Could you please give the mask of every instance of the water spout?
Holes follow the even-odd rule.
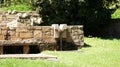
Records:
[[[63,50],[62,47],[63,43],[62,42],[62,30],[60,33],[60,50],[62,51]]]

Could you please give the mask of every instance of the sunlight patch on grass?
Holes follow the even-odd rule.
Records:
[[[32,11],[32,6],[24,4],[20,4],[18,5],[12,5],[8,7],[4,7],[3,10],[6,11],[11,10],[24,11]]]
[[[113,20],[114,19],[120,18],[120,9],[118,9],[111,15]]]

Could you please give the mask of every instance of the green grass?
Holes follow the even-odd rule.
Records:
[[[32,11],[32,6],[25,4],[20,4],[18,5],[12,5],[8,7],[3,7],[3,10],[6,11],[11,10],[24,11]]]
[[[120,18],[120,9],[118,9],[111,15],[113,20],[114,19]]]
[[[105,39],[97,38],[93,37],[95,38],[85,38],[85,43],[91,47],[85,47],[81,49],[80,49],[77,51],[66,51],[62,52],[58,51],[45,51],[41,53],[52,55],[58,56],[59,61],[57,62],[53,61],[41,60],[28,60],[22,59],[24,60],[18,59],[4,59],[0,60],[0,67],[120,67],[120,40],[118,39]]]

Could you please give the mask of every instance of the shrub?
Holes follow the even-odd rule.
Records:
[[[101,28],[102,28],[106,27],[109,23],[110,18],[111,20],[111,15],[115,10],[116,8],[115,7],[111,9],[110,8],[111,5],[116,5],[117,1],[115,0],[35,0],[34,6],[37,7],[37,11],[40,15],[42,18],[44,22],[42,25],[47,25],[56,24],[54,23],[60,24],[65,23],[69,25],[74,24],[74,25],[83,24],[84,26],[85,34],[98,34],[96,33],[100,34],[99,31],[99,29],[101,33]]]

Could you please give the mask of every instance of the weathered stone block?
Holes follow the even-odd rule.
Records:
[[[16,30],[16,32],[33,32],[33,30],[28,27],[18,27]]]
[[[9,28],[5,27],[0,28],[3,30],[7,30]]]
[[[51,36],[54,36],[54,30],[51,28],[50,27],[51,31],[50,32]]]
[[[43,37],[51,37],[52,35],[52,30],[50,26],[44,26],[42,27]]]
[[[58,24],[54,24],[53,23],[52,28],[54,31],[54,36],[52,37],[56,38],[59,38],[60,32]]]
[[[67,32],[65,31],[61,33],[62,35],[61,34],[62,38],[67,38]]]
[[[0,40],[4,40],[4,35],[0,35]]]
[[[32,38],[33,37],[33,33],[28,33],[30,32],[26,33],[20,33],[20,38]]]
[[[78,29],[83,30],[83,25],[79,25],[78,28]]]
[[[67,36],[67,27],[68,29],[67,24],[60,24],[60,26],[59,26],[62,38],[66,38]]]
[[[11,39],[12,40],[23,40],[21,38],[12,36]]]
[[[24,54],[28,54],[30,49],[29,46],[30,45],[27,45],[23,46],[23,52]]]
[[[84,41],[84,35],[78,35],[80,41]]]
[[[77,43],[81,41],[79,39],[75,39],[74,42]]]
[[[9,31],[10,36],[16,36],[16,32],[14,31]]]
[[[80,42],[80,45],[83,46],[84,46],[84,41]]]
[[[2,35],[5,35],[7,31],[6,30],[2,30]]]
[[[20,33],[16,32],[15,36],[16,34],[16,37],[20,37]]]
[[[38,30],[35,30],[34,33],[34,38],[37,38],[42,37],[42,31]]]
[[[76,30],[72,30],[71,36],[72,35],[73,36],[77,36],[78,35],[78,31]]]
[[[41,30],[42,28],[42,26],[34,26],[33,29],[36,30]]]
[[[51,29],[50,26],[42,26],[42,30],[45,31],[49,31]]]
[[[0,54],[3,54],[3,46],[0,46]]]
[[[0,28],[0,36],[2,34],[2,30]]]
[[[28,32],[27,28],[18,28],[17,27],[16,32]]]
[[[68,27],[67,32],[69,33],[73,32],[72,31],[70,27]]]

